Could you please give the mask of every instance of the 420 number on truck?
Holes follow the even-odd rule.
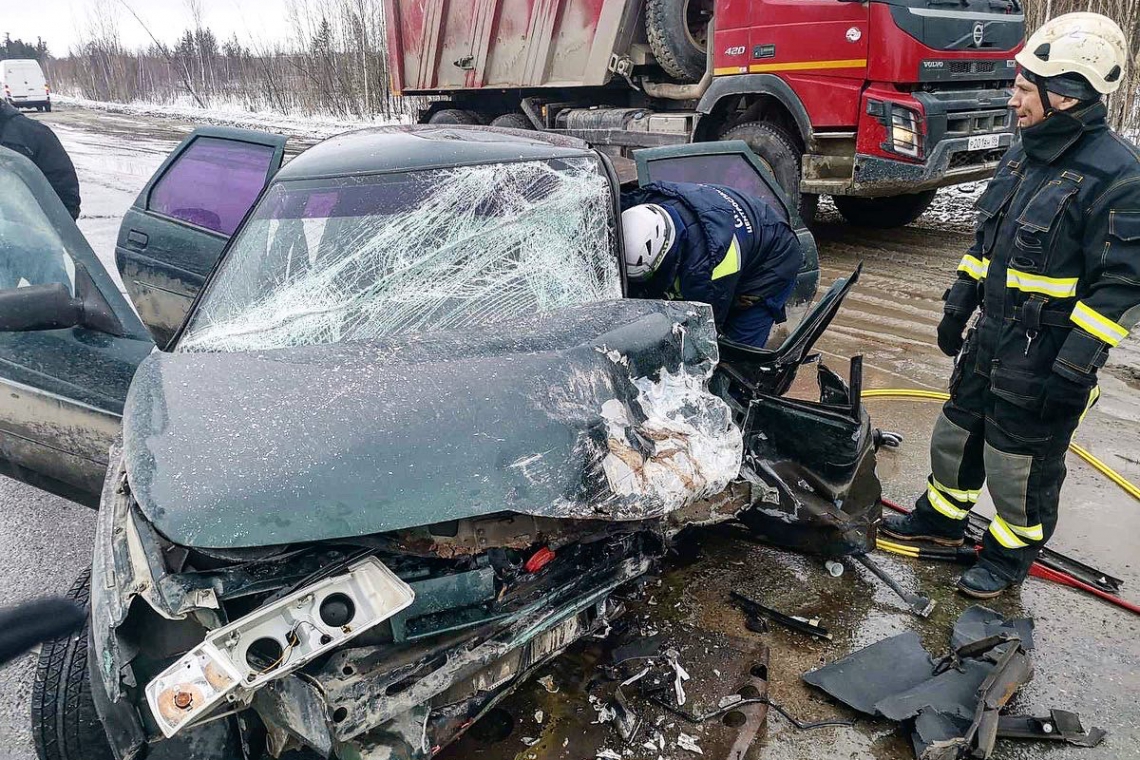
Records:
[[[820,194],[832,195],[840,212],[852,223],[882,227],[905,225],[925,212],[938,188],[988,178],[1013,138],[1013,124],[1006,103],[1017,68],[1013,57],[1024,41],[1024,15],[1018,0],[483,0],[465,4],[443,0],[386,0],[392,78],[399,92],[437,98],[420,115],[421,122],[472,123],[559,132],[585,139],[614,158],[628,158],[639,148],[741,138],[760,156],[810,220]],[[716,178],[712,157],[672,162],[657,174],[679,181]]]

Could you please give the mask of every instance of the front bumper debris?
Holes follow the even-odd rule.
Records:
[[[145,696],[158,726],[167,738],[210,712],[222,700],[243,704],[263,685],[297,669],[326,653],[341,646],[410,606],[416,597],[411,588],[374,557],[368,557],[353,565],[346,574],[328,578],[308,586],[210,633],[202,644],[190,651],[146,685]]]

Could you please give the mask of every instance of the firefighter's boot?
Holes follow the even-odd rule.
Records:
[[[909,541],[924,541],[942,546],[957,547],[963,545],[966,521],[956,521],[942,520],[937,514],[932,518],[927,517],[926,511],[919,508],[908,514],[889,514],[884,516],[880,529],[883,534],[891,538]]]
[[[998,596],[1007,589],[1017,584],[996,573],[983,563],[979,563],[963,573],[956,586],[963,594],[978,599],[991,599]]]

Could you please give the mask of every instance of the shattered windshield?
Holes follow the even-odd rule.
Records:
[[[365,341],[407,332],[450,329],[622,297],[609,180],[594,158],[479,165],[404,173],[274,184],[243,227],[189,323],[178,348],[193,351],[246,351],[348,341]]]

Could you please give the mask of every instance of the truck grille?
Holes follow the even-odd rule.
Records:
[[[955,76],[963,76],[975,74],[993,74],[996,70],[996,61],[951,61],[949,67],[950,73]]]
[[[952,170],[982,165],[999,161],[1005,153],[1005,149],[998,149],[987,151],[959,152],[952,154],[947,170]]]
[[[947,114],[947,137],[966,137],[971,135],[1010,131],[1012,115],[1010,109],[989,109],[991,110],[951,113]]]

